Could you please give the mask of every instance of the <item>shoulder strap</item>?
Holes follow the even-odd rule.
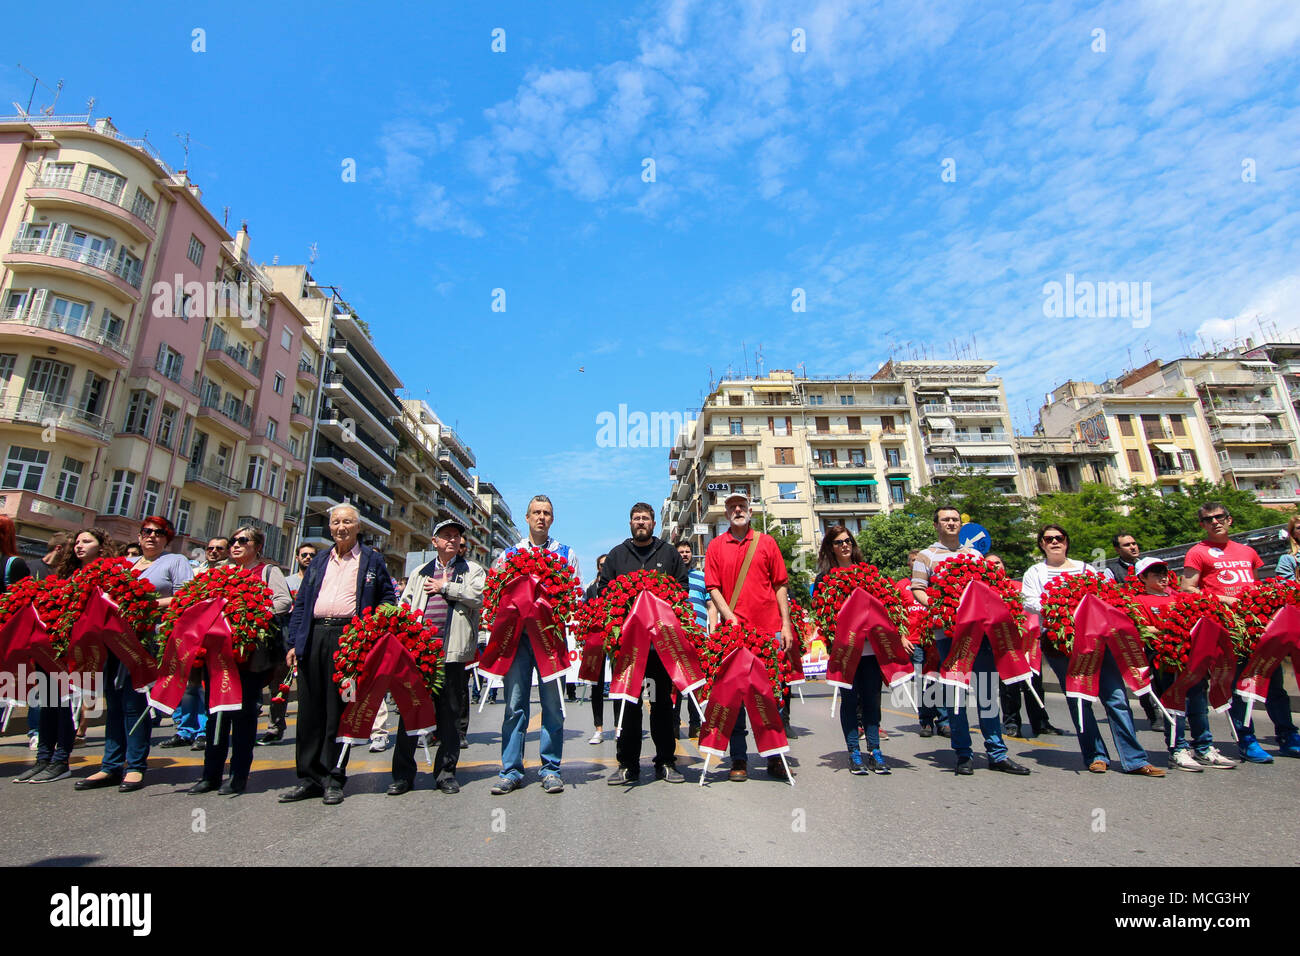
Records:
[[[743,561],[730,599],[728,603],[734,612],[736,604],[738,601],[750,567],[758,547],[759,540],[762,536],[762,532],[755,531],[745,557]]]

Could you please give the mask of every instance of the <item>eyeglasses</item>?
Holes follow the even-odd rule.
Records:
[[[1064,536],[1058,535],[1045,535],[1042,539],[1043,543],[1062,543],[1067,540]]]
[[[1229,520],[1230,516],[1224,512],[1219,514],[1205,516],[1200,518],[1200,523],[1204,524],[1220,522]]]
[[[139,535],[140,537],[155,536],[165,537],[166,533],[164,530],[152,527],[141,528]]]
[[[841,538],[843,539],[838,539],[833,542],[833,546],[837,547],[844,546],[849,546],[853,543],[851,538]]]
[[[236,537],[231,540],[231,544],[234,545],[247,546],[254,543],[252,538],[243,536]]]

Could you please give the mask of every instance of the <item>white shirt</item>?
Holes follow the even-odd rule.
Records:
[[[1061,574],[1074,575],[1086,573],[1093,574],[1097,573],[1091,566],[1082,561],[1067,559],[1065,563],[1058,567],[1050,567],[1044,562],[1040,562],[1027,569],[1022,580],[1022,597],[1025,608],[1033,613],[1041,613],[1041,600],[1043,589],[1049,581]]]

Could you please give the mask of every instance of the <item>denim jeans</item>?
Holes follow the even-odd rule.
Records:
[[[1128,773],[1149,763],[1146,752],[1138,742],[1124,682],[1109,648],[1105,653],[1099,675],[1099,695],[1109,721],[1112,737],[1117,748],[1122,769]],[[1079,721],[1079,700],[1071,697],[1068,702],[1071,719],[1075,727],[1081,752],[1085,765],[1099,759],[1109,762],[1109,756],[1090,702],[1084,702],[1084,722],[1081,728]],[[1062,654],[1045,654],[1044,659],[1052,668],[1063,689],[1070,659]]]
[[[1297,728],[1291,715],[1290,700],[1285,688],[1283,676],[1283,668],[1280,664],[1270,677],[1265,704],[1266,712],[1273,724],[1276,735],[1280,740],[1287,735],[1296,732]],[[1255,739],[1253,716],[1250,725],[1245,725],[1246,700],[1234,692],[1229,713],[1239,741],[1244,744]],[[1244,664],[1240,664],[1237,673],[1238,678],[1244,668]]]
[[[983,640],[973,663],[972,674],[978,709],[978,721],[984,740],[984,746],[990,762],[999,762],[1007,758],[1007,750],[1002,735],[1003,731],[999,708],[999,680],[993,655],[988,640]],[[955,706],[957,688],[943,684],[943,699],[946,707],[950,707],[949,723],[952,749],[960,759],[970,758],[972,754],[972,741],[965,701],[971,696],[970,690],[961,690],[962,707]],[[936,645],[941,659],[946,659],[951,650],[952,639],[945,635],[936,637]]]
[[[206,708],[206,698],[203,681],[206,677],[205,669],[201,679],[191,678],[187,685],[182,701],[173,716],[176,734],[191,743],[197,736],[206,736],[208,716]]]
[[[917,691],[921,702],[918,706],[920,723],[925,726],[943,726],[949,723],[950,712],[947,707],[928,705],[922,701],[925,700],[923,675],[918,674],[916,681]],[[924,664],[924,647],[918,642],[913,646],[912,657],[913,664],[919,666]]]
[[[130,685],[129,675],[114,655],[109,651],[104,673],[106,713],[105,740],[101,769],[105,773],[116,774],[124,769],[128,772],[144,772],[147,767],[152,727],[149,718],[139,719],[148,707],[145,694],[134,690]]]
[[[530,716],[531,678],[536,665],[531,643],[527,640],[521,640],[513,662],[504,679],[505,703],[502,730],[502,776],[519,781],[524,777],[523,753]],[[539,693],[542,710],[542,725],[540,741],[541,775],[558,774],[562,758],[563,742],[563,715],[561,710],[560,681],[539,681]]]
[[[873,654],[861,658],[854,679],[854,686],[850,689],[840,689],[839,718],[849,754],[860,753],[857,717],[859,700],[862,704],[867,750],[872,751],[880,748],[879,732],[881,716],[880,696],[883,679],[878,660]]]

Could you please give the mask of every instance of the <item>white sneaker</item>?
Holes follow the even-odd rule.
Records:
[[[372,736],[369,747],[369,751],[373,753],[385,752],[389,745],[389,738],[387,734]]]
[[[1178,769],[1190,772],[1202,772],[1203,768],[1193,756],[1191,751],[1186,748],[1180,748],[1171,756],[1171,764]]]
[[[597,745],[603,742],[603,730],[596,730],[588,741],[588,744]]]
[[[1216,748],[1211,746],[1204,754],[1196,754],[1195,759],[1201,766],[1216,769],[1233,769],[1237,768],[1237,762],[1221,754]]]

